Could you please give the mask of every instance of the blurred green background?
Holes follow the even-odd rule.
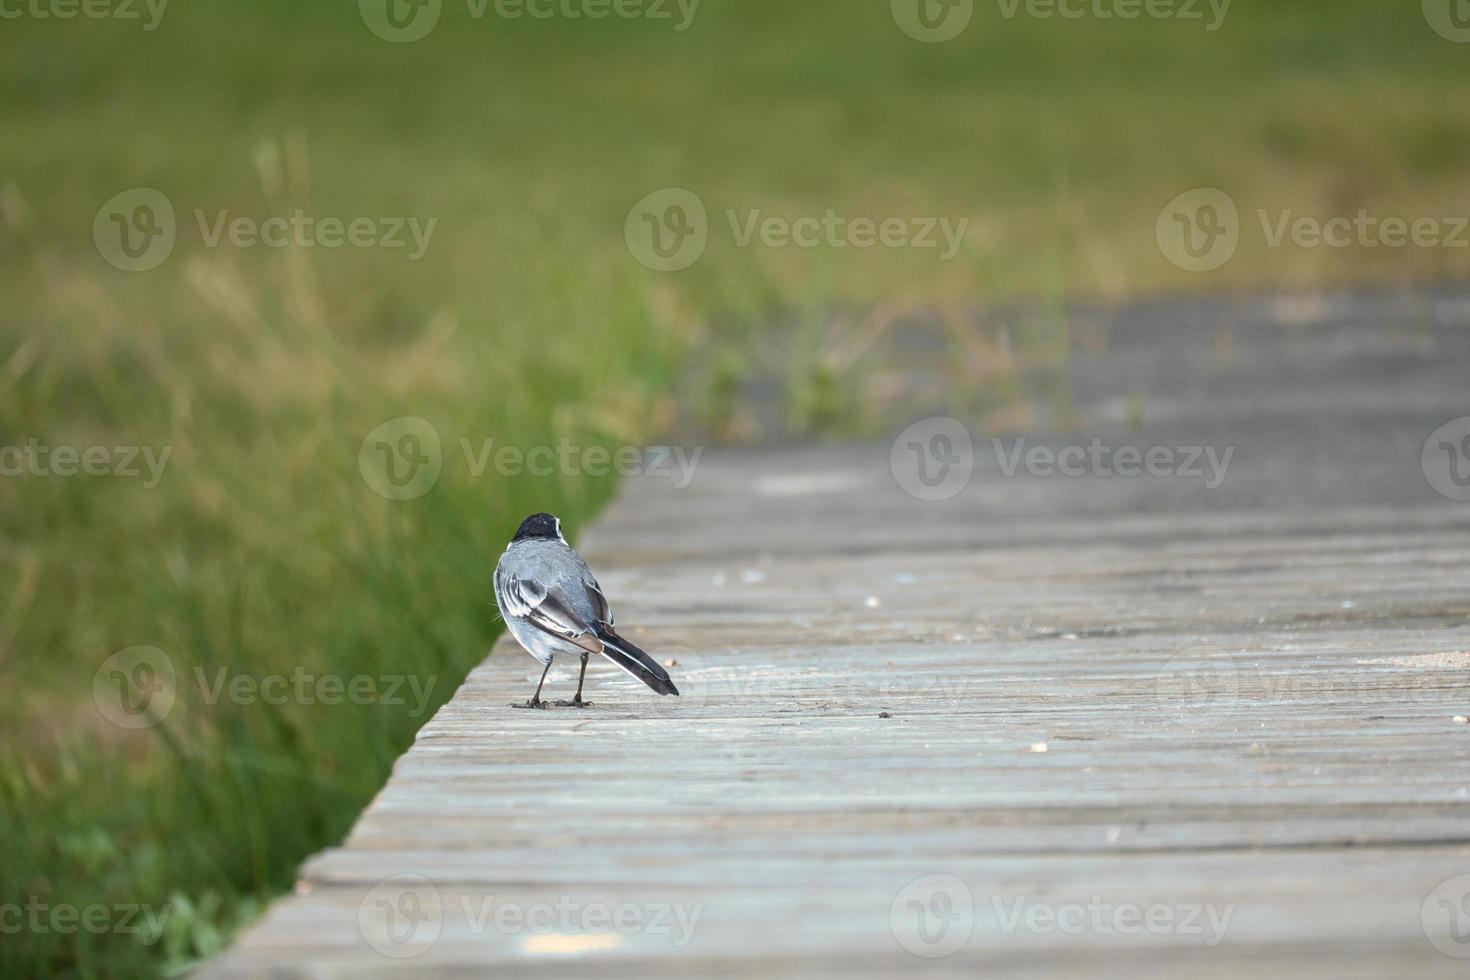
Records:
[[[508,19],[447,0],[436,28],[413,44],[375,37],[353,3],[194,0],[167,5],[160,21],[37,18],[29,5],[0,26],[0,445],[170,448],[159,485],[116,476],[0,476],[0,904],[166,909],[162,926],[141,931],[26,928],[0,935],[0,976],[175,975],[214,953],[291,881],[301,859],[341,838],[418,729],[497,635],[489,572],[517,520],[532,510],[555,510],[575,530],[614,492],[612,477],[474,475],[458,444],[619,446],[693,429],[711,438],[752,438],[733,396],[753,373],[775,371],[786,438],[870,435],[895,420],[873,378],[888,332],[911,310],[938,311],[955,361],[980,366],[947,376],[958,404],[998,411],[1031,370],[1066,359],[1066,305],[1184,291],[1302,292],[1341,286],[1391,287],[1464,278],[1467,252],[1444,248],[1268,248],[1257,229],[1218,272],[1185,273],[1161,254],[1154,226],[1167,201],[1196,186],[1226,189],[1249,225],[1257,208],[1314,215],[1455,216],[1470,210],[1470,48],[1432,32],[1417,5],[1354,0],[1236,2],[1216,31],[1203,20],[1038,19],[982,1],[969,28],[947,44],[921,44],[900,30],[886,0],[703,0],[682,32],[673,19]],[[957,255],[945,262],[932,250],[738,247],[725,210],[783,216],[947,217],[971,222]],[[208,247],[193,212],[263,218],[300,209],[317,216],[438,219],[425,256],[378,248]],[[666,186],[694,189],[710,212],[709,249],[690,269],[663,274],[642,266],[625,243],[624,224],[634,203]],[[178,244],[160,267],[130,274],[107,264],[93,243],[93,220],[106,200],[133,187],[158,188],[178,211]],[[443,477],[419,499],[385,500],[359,470],[359,450],[374,427],[400,415],[428,419],[444,442]],[[93,696],[93,677],[113,653],[143,644],[163,651],[176,672],[175,705],[161,723],[133,731],[108,722]],[[223,676],[401,677],[433,690],[428,703],[251,703],[200,687]],[[965,319],[965,311],[1019,301],[1060,311],[1038,337],[997,338]]]

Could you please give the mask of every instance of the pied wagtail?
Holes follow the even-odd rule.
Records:
[[[580,656],[581,668],[576,696],[571,702],[559,701],[557,706],[586,708],[591,702],[582,701],[582,687],[589,655],[599,654],[661,695],[679,695],[667,672],[644,651],[619,636],[613,629],[613,617],[600,587],[584,560],[562,537],[559,519],[543,512],[524,519],[498,564],[494,576],[495,597],[505,622],[522,647],[545,666],[533,698],[516,708],[547,708],[540,698],[541,689],[555,656]]]

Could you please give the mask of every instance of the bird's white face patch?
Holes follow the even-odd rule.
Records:
[[[555,523],[556,533],[559,540],[566,542],[562,532],[560,519],[555,517],[553,519]]]

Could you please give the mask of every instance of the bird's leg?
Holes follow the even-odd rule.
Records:
[[[581,708],[591,706],[592,702],[582,700],[582,691],[589,654],[585,652],[581,656],[581,668],[576,695],[572,701],[557,701],[557,707],[576,707]]]
[[[530,700],[523,704],[516,704],[511,706],[515,708],[536,709],[543,709],[547,706],[539,697],[546,677],[551,665],[552,661],[548,660],[535,692]]]

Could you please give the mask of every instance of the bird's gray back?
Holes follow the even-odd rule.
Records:
[[[511,544],[501,558],[498,567],[499,573],[519,580],[536,582],[548,589],[557,589],[563,594],[570,609],[587,624],[591,625],[606,617],[606,610],[599,607],[596,580],[583,559],[568,544],[557,540],[534,538]]]

